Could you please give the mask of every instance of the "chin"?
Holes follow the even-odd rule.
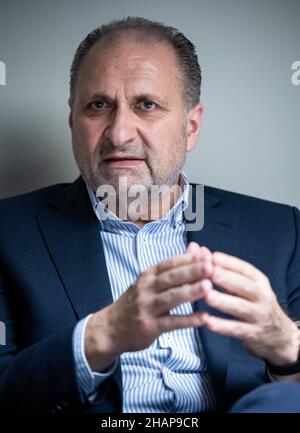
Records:
[[[112,169],[110,173],[101,173],[100,171],[96,171],[88,174],[90,175],[84,177],[92,181],[87,183],[92,184],[95,189],[102,185],[110,185],[114,187],[116,191],[119,191],[119,186],[122,182],[121,178],[125,178],[125,183],[127,190],[131,187],[137,185],[142,185],[148,188],[153,184],[152,178],[147,173],[144,175],[134,170],[122,169],[114,171],[113,173]]]

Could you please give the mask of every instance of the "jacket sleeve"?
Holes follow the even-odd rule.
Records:
[[[296,320],[300,321],[300,211],[296,208],[292,208],[293,215],[294,221],[294,237],[295,241],[293,253],[290,261],[287,276],[286,286],[288,291],[288,306],[289,312],[292,318]]]
[[[68,327],[57,334],[49,337],[33,345],[18,351],[17,333],[18,327],[22,327],[22,323],[18,323],[13,316],[12,306],[4,286],[4,277],[0,274],[0,317],[1,325],[0,364],[0,411],[11,411],[26,410],[58,412],[67,407],[75,408],[81,405],[80,395],[77,385],[74,367],[72,344],[72,337],[74,326]]]
[[[18,323],[17,316],[14,312],[13,304],[8,296],[9,290],[5,287],[3,275],[0,270],[0,325],[0,411],[53,412],[74,412],[101,413],[122,412],[122,400],[119,385],[112,374],[102,383],[98,386],[92,401],[83,398],[78,383],[74,356],[73,337],[76,324],[67,326],[58,333],[52,335],[34,344],[21,349],[18,346],[18,330],[22,323]]]

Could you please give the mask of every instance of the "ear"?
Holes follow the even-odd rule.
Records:
[[[69,108],[70,106],[70,111],[68,119],[68,123],[71,130],[73,125],[72,112],[72,105],[71,98],[69,98],[68,102]]]
[[[187,143],[186,147],[187,153],[191,151],[197,146],[198,140],[199,135],[201,127],[204,108],[202,104],[197,104],[197,105],[193,107],[190,111],[187,116]]]

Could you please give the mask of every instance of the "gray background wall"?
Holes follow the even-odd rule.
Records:
[[[138,15],[162,21],[179,28],[196,44],[203,71],[202,101],[205,106],[205,119],[198,149],[188,156],[185,169],[191,180],[300,207],[300,176],[299,172],[300,152],[300,87],[291,84],[291,64],[300,58],[300,0],[188,0],[184,1],[158,0],[145,1],[131,0],[92,0],[28,1],[13,0],[0,3],[0,60],[5,62],[7,70],[7,86],[0,86],[0,197],[17,194],[53,183],[73,180],[78,174],[72,155],[70,135],[67,124],[68,71],[76,47],[89,31],[107,21],[129,15]]]

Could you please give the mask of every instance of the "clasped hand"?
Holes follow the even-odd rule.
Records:
[[[206,248],[192,242],[185,253],[171,258],[143,271],[139,277],[117,301],[94,314],[88,322],[85,337],[85,349],[87,358],[94,371],[102,371],[114,362],[121,353],[145,349],[162,333],[181,328],[205,326],[212,331],[239,339],[243,342],[250,353],[263,358],[276,366],[297,361],[298,346],[295,342],[295,334],[299,342],[299,331],[296,325],[281,308],[267,276],[251,264],[238,258],[219,252],[212,253]],[[232,318],[222,318],[203,312],[195,312],[189,315],[180,315],[170,314],[170,310],[183,302],[193,302],[202,298],[206,304],[222,312],[229,314]]]

